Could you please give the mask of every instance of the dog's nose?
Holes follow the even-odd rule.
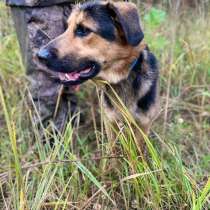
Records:
[[[40,49],[38,53],[37,52],[37,57],[41,60],[47,61],[48,60],[52,57],[52,56],[49,50],[45,49]]]

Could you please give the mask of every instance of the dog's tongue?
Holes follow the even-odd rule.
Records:
[[[86,68],[88,69],[84,69],[84,70],[79,72],[63,73],[60,72],[58,75],[60,80],[66,82],[75,81],[79,79],[81,74],[83,75],[89,73],[89,70],[90,72],[91,68]],[[79,91],[80,87],[79,85],[73,85],[71,86],[74,91]]]
[[[89,73],[89,72],[91,69],[92,68],[89,68],[85,69],[79,72],[64,73],[59,73],[59,76],[60,80],[65,81],[74,81],[78,79],[79,79],[80,75],[83,74],[83,75]]]
[[[79,73],[74,72],[72,73],[59,73],[59,76],[60,80],[67,81],[74,81],[78,79],[80,75]]]

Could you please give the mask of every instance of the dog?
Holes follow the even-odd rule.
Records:
[[[61,83],[67,86],[72,85],[78,85],[88,80],[97,78],[107,82],[103,88],[103,103],[105,112],[112,125],[122,119],[121,113],[113,102],[113,90],[117,93],[119,97],[131,114],[143,132],[148,135],[152,123],[156,117],[159,109],[159,93],[158,89],[159,77],[159,70],[157,60],[144,41],[144,34],[140,25],[140,20],[136,5],[132,3],[128,2],[96,1],[75,5],[68,20],[68,26],[65,32],[40,49],[37,55],[42,64],[43,64],[54,73]],[[141,148],[142,142],[142,133],[138,139],[138,143]]]

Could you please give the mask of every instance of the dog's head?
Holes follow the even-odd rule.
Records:
[[[140,26],[138,13],[136,7],[133,3],[123,2],[118,2],[94,1],[75,6],[68,20],[68,26],[65,32],[42,48],[37,54],[40,61],[46,65],[51,70],[59,72],[59,77],[62,83],[69,85],[75,85],[97,76],[111,83],[115,83],[127,77],[128,73],[128,68],[132,61],[137,55],[137,50],[134,50],[138,47],[144,36]]]

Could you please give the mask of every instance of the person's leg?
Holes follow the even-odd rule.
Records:
[[[58,130],[62,131],[65,126],[67,120],[70,113],[75,110],[76,104],[76,98],[70,88],[64,90],[61,85],[47,75],[38,67],[34,61],[35,56],[36,58],[36,53],[41,47],[60,34],[65,30],[65,22],[66,17],[70,14],[71,8],[70,4],[60,4],[62,5],[57,5],[45,7],[12,7],[12,12],[15,25],[21,49],[23,59],[30,82],[30,90],[33,101],[40,116],[42,122],[46,127],[50,120],[52,120]],[[34,115],[36,123],[40,121],[36,114]]]

